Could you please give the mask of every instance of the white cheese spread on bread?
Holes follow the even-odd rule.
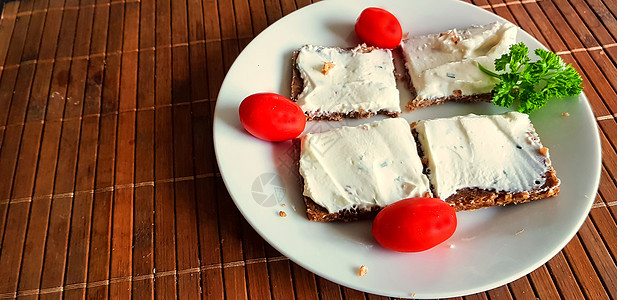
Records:
[[[390,50],[384,49],[375,49],[366,53],[366,47],[362,45],[350,50],[333,47],[306,45],[299,50],[296,62],[296,66],[304,83],[303,91],[298,95],[297,104],[306,112],[311,112],[319,114],[338,113],[348,114],[354,112],[372,112],[376,113],[380,111],[395,112],[401,112],[399,94],[395,80],[393,58]]]
[[[325,132],[305,135],[301,140],[300,173],[304,180],[304,196],[308,197],[331,213],[335,213],[345,209],[366,208],[377,206],[381,207],[406,198],[423,196],[430,191],[428,179],[422,172],[423,167],[417,152],[417,148],[408,123],[403,118],[391,118],[354,127],[344,127]]]
[[[541,189],[546,180],[545,175],[551,170],[548,149],[543,146],[530,121],[528,115],[516,112],[512,112],[501,115],[470,115],[439,119],[418,121],[415,127],[424,157],[428,159],[428,175],[437,197],[445,200],[460,189],[474,188],[498,192],[506,192],[515,193]]]
[[[490,93],[498,80],[485,74],[477,67],[479,63],[490,70],[494,70],[494,60],[507,52],[510,46],[516,42],[517,27],[509,23],[492,23],[484,26],[474,26],[461,30],[454,29],[444,33],[414,36],[402,41],[401,45],[412,84],[416,91],[416,98],[429,99],[457,96],[464,96]]]

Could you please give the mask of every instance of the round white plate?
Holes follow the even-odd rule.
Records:
[[[546,262],[565,246],[579,228],[589,212],[599,183],[601,154],[597,125],[585,95],[554,102],[531,114],[531,119],[545,146],[549,147],[552,161],[562,184],[559,196],[522,205],[458,213],[459,224],[456,233],[446,242],[428,251],[417,253],[399,253],[387,250],[378,245],[371,234],[369,221],[350,223],[316,223],[307,221],[290,142],[270,143],[256,139],[243,130],[238,117],[238,106],[245,97],[256,92],[270,91],[290,96],[291,52],[305,44],[350,47],[359,43],[353,29],[356,18],[365,7],[378,6],[393,12],[401,22],[404,31],[412,35],[442,32],[449,29],[506,20],[484,10],[462,2],[448,0],[430,1],[348,1],[328,0],[305,7],[281,19],[258,35],[238,57],[226,77],[221,88],[214,117],[214,143],[220,171],[231,197],[244,217],[263,238],[283,254],[306,269],[337,283],[365,292],[398,297],[435,298],[459,296],[479,292],[500,286],[527,274]],[[410,121],[470,113],[493,114],[507,111],[490,104],[449,104],[403,113],[402,117]],[[350,120],[339,122],[310,122],[306,131],[321,131],[344,125],[355,125],[383,118],[378,116],[367,120]],[[519,40],[525,42],[532,50],[543,46],[528,34],[519,29]],[[399,84],[402,106],[410,98],[403,85]],[[368,273],[362,277],[356,275],[361,265],[368,266]],[[279,211],[286,211],[287,217],[279,217]]]

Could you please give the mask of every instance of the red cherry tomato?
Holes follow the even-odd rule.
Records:
[[[384,247],[395,251],[404,252],[417,252],[429,249],[445,241],[453,235],[457,226],[456,214],[453,208],[441,199],[431,198],[411,198],[396,202],[384,208],[374,219],[372,227],[372,232],[377,241]]]
[[[250,133],[256,137],[268,141],[279,141],[288,140],[296,137],[302,133],[306,124],[306,118],[302,110],[296,103],[285,97],[274,93],[259,93],[251,95],[244,99],[239,108],[239,112],[240,120],[244,128]]]
[[[402,29],[400,23],[394,15],[384,9],[372,7],[364,9],[355,23],[355,32],[362,41],[369,45],[378,47],[391,49],[400,44],[402,37]]]

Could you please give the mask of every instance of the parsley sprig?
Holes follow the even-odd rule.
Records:
[[[529,50],[524,43],[511,45],[508,53],[495,60],[495,70],[503,73],[496,73],[479,64],[479,68],[486,74],[500,79],[493,90],[493,102],[498,106],[509,107],[518,102],[518,112],[528,113],[545,105],[550,98],[559,98],[578,95],[582,90],[582,79],[575,69],[570,65],[566,65],[564,61],[555,53],[541,49],[536,49],[535,53],[540,59],[532,63],[528,56]]]

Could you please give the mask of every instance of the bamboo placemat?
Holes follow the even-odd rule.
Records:
[[[91,0],[24,0],[5,3],[0,29],[0,299],[21,298],[94,298],[149,299],[243,298],[260,299],[385,299],[337,285],[300,268],[263,241],[239,214],[222,183],[213,154],[212,119],[217,94],[225,74],[241,50],[262,30],[285,15],[312,2],[308,0],[157,0],[99,1]],[[600,188],[589,217],[572,241],[547,263],[520,280],[464,299],[602,299],[617,298],[617,199],[617,121],[617,2],[596,0],[527,0],[523,1],[477,0],[472,3],[514,22],[576,67],[584,78],[584,87],[599,125],[603,151],[603,164]]]

